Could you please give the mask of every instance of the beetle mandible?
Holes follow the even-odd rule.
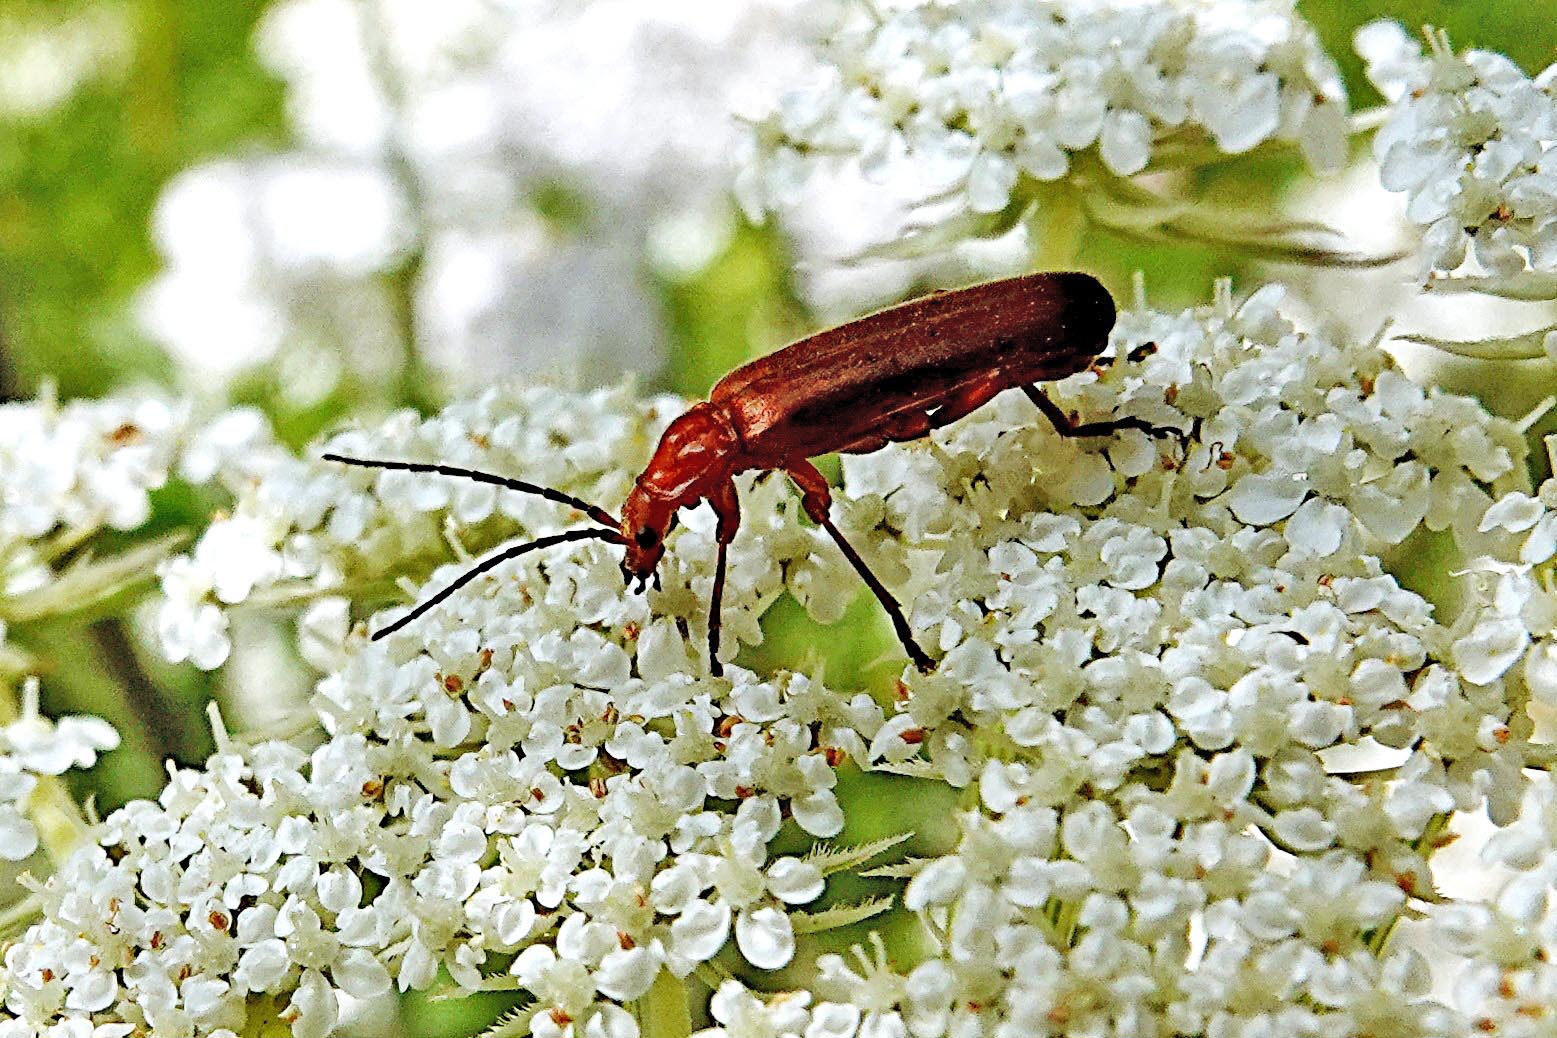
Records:
[[[827,453],[870,453],[891,442],[915,440],[975,410],[1005,389],[1020,388],[1063,436],[1092,436],[1132,427],[1153,434],[1169,432],[1132,417],[1078,424],[1033,385],[1083,371],[1102,353],[1115,319],[1115,304],[1100,282],[1083,273],[1034,273],[925,296],[810,336],[732,371],[713,387],[708,400],[696,403],[669,424],[623,505],[621,518],[564,492],[499,475],[441,464],[322,455],[327,460],[363,467],[443,474],[487,483],[573,506],[600,525],[550,535],[494,553],[398,620],[374,633],[374,640],[403,627],[480,575],[509,559],[561,543],[593,539],[624,546],[623,575],[640,589],[655,572],[678,510],[707,500],[717,517],[717,556],[708,623],[709,671],[722,675],[718,654],[727,551],[741,521],[734,476],[746,470],[784,471],[799,489],[806,515],[828,533],[885,609],[907,654],[921,671],[933,669],[933,660],[916,642],[902,608],[832,521],[830,486],[809,459]]]

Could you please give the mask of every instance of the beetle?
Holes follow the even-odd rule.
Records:
[[[1062,436],[1094,436],[1132,427],[1154,435],[1165,432],[1134,416],[1079,424],[1034,386],[1082,371],[1100,357],[1116,317],[1114,302],[1100,282],[1085,273],[1031,273],[922,297],[807,337],[729,372],[710,392],[669,424],[623,504],[621,518],[562,491],[495,474],[441,464],[359,458],[329,453],[323,459],[348,465],[446,475],[487,483],[569,505],[599,524],[539,538],[492,554],[399,619],[374,633],[376,640],[408,624],[481,574],[514,557],[567,542],[594,539],[625,547],[622,575],[641,590],[656,570],[678,510],[708,501],[716,516],[717,557],[707,625],[710,673],[723,674],[718,655],[727,552],[741,522],[734,475],[748,470],[783,471],[799,489],[805,514],[828,533],[885,610],[906,653],[922,672],[935,664],[914,638],[903,609],[832,521],[830,485],[809,459],[828,453],[870,453],[890,443],[915,440],[975,410],[1006,389],[1020,388]]]

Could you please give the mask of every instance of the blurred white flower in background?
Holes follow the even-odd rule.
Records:
[[[403,256],[410,243],[407,202],[395,183],[375,166],[296,155],[243,161],[222,160],[187,170],[171,181],[157,207],[153,233],[170,268],[147,288],[141,314],[149,329],[200,379],[231,375],[271,360],[286,341],[316,349],[349,342],[359,363],[376,357],[379,369],[393,361],[396,331],[388,316],[387,287],[372,277]]]
[[[40,777],[54,777],[74,768],[92,768],[99,754],[117,748],[120,735],[107,722],[92,716],[67,716],[53,722],[39,712],[39,681],[31,676],[23,684],[20,715],[0,728],[0,861],[24,861],[38,849],[39,835],[31,814],[39,813],[36,805],[29,803],[38,789]],[[0,908],[6,908],[13,897],[0,898]],[[5,630],[0,624],[0,640]]]
[[[1415,268],[1431,296],[1459,296],[1452,309],[1462,325],[1456,329],[1453,316],[1430,329],[1402,334],[1404,338],[1472,358],[1557,361],[1557,315],[1550,304],[1557,303],[1557,63],[1531,77],[1504,55],[1475,49],[1456,54],[1444,32],[1426,30],[1426,49],[1397,23],[1380,20],[1359,28],[1354,42],[1371,80],[1388,101],[1387,118],[1372,140],[1382,187],[1405,195],[1407,219],[1425,228]],[[1482,317],[1489,308],[1463,302],[1464,296],[1547,306],[1502,306],[1503,312],[1514,311],[1512,328],[1498,317],[1465,329],[1464,317]]]
[[[1277,141],[1294,142],[1316,171],[1337,171],[1346,159],[1347,100],[1335,66],[1289,0],[1241,0],[1211,4],[1162,0],[953,0],[875,4],[857,0],[821,52],[821,64],[807,85],[791,90],[753,129],[748,160],[736,188],[751,216],[803,209],[816,178],[848,170],[919,207],[905,227],[932,249],[997,234],[1036,219],[1034,250],[1070,247],[1080,232],[1075,215],[1140,236],[1176,234],[1200,240],[1261,242],[1275,231],[1205,214],[1126,180],[1143,171],[1191,169]]]
[[[133,48],[128,14],[112,5],[15,5],[0,14],[0,119],[26,120],[42,117],[65,103],[79,90],[95,80],[120,77],[130,64]]]
[[[728,190],[740,128],[731,115],[802,59],[799,24],[815,0],[756,0],[645,5],[609,0],[587,4],[416,3],[403,0],[285,0],[268,13],[257,37],[261,57],[286,80],[296,150],[261,156],[237,156],[189,170],[170,186],[158,210],[155,233],[168,267],[145,294],[141,314],[145,327],[187,365],[192,383],[225,379],[291,351],[309,359],[288,369],[306,385],[285,387],[294,394],[323,394],[344,374],[375,381],[395,374],[413,353],[465,388],[486,383],[497,373],[566,375],[582,370],[595,383],[627,370],[652,371],[663,361],[664,320],[656,293],[654,263],[698,265],[717,253],[730,229]]]

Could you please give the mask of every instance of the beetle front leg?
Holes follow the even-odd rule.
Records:
[[[708,619],[708,649],[710,674],[720,678],[724,672],[718,654],[722,624],[722,603],[726,574],[728,546],[733,540],[740,523],[739,501],[734,483],[730,480],[707,498],[717,517],[716,537],[717,543],[717,558]]]
[[[934,662],[916,641],[901,607],[832,521],[830,517],[831,493],[825,478],[811,463],[803,460],[787,464],[784,469],[802,493],[802,505],[808,517],[826,530],[889,615],[897,635],[906,652],[921,672],[934,670]]]
[[[708,653],[710,673],[715,677],[722,677],[723,672],[722,664],[718,657],[722,619],[722,600],[726,574],[728,544],[720,540],[717,547],[717,561],[711,597],[708,625]]]

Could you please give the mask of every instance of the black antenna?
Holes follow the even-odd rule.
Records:
[[[620,533],[615,528],[581,528],[546,536],[520,545],[507,548],[477,563],[447,586],[416,606],[405,616],[373,633],[371,637],[376,641],[406,626],[482,574],[509,560],[530,552],[567,542],[590,539],[604,540],[613,543],[621,543]]]
[[[578,509],[595,521],[614,530],[620,528],[620,522],[603,509],[561,491],[516,479],[482,471],[440,464],[390,460],[367,459],[345,456],[333,453],[323,453],[323,460],[361,467],[439,474],[480,482],[534,495]]]

